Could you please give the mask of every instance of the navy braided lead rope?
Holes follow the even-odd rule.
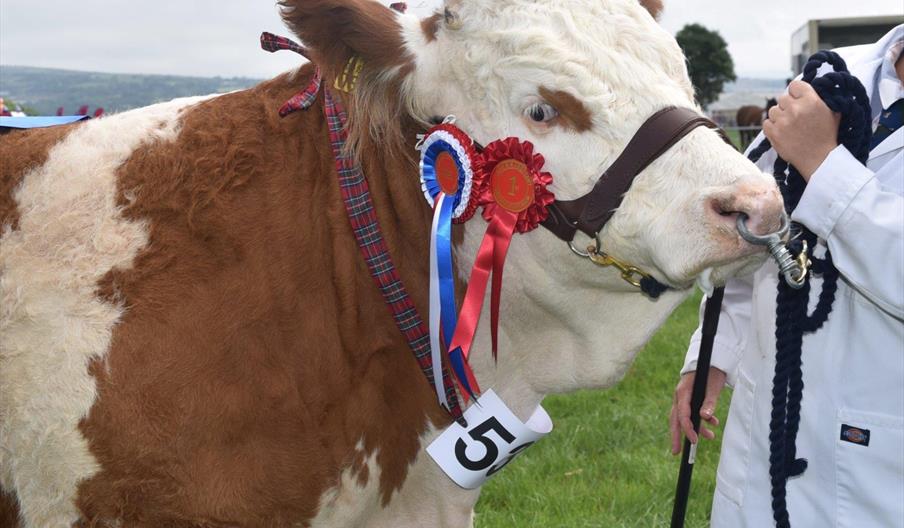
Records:
[[[786,499],[787,479],[803,474],[807,467],[807,460],[796,456],[796,439],[799,428],[803,386],[801,349],[804,334],[818,331],[829,317],[835,296],[839,274],[832,261],[831,253],[827,250],[822,258],[814,257],[813,252],[817,245],[817,236],[804,226],[796,223],[792,226],[793,237],[790,246],[793,253],[800,254],[805,240],[809,258],[812,262],[811,275],[821,275],[823,281],[816,309],[807,315],[811,289],[809,275],[802,289],[792,289],[781,277],[778,282],[776,321],[776,362],[773,383],[770,429],[770,473],[773,517],[777,528],[791,528]],[[834,52],[822,51],[811,56],[804,69],[803,81],[808,82],[831,110],[842,115],[837,140],[863,164],[868,161],[872,124],[869,99],[861,82],[850,74],[843,59]],[[773,174],[779,186],[789,215],[797,207],[807,183],[795,168],[779,157],[775,162]],[[754,163],[772,147],[767,139],[748,155]],[[830,64],[834,71],[817,78],[817,72],[823,64]]]

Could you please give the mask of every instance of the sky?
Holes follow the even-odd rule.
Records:
[[[291,52],[269,54],[258,49],[258,38],[262,30],[287,35],[288,31],[281,23],[274,0],[76,0],[0,0],[0,64],[33,66],[122,73],[146,73],[209,76],[266,78],[297,65],[299,58]],[[790,35],[809,19],[896,14],[904,14],[904,0],[665,0],[666,7],[661,19],[661,24],[673,34],[686,24],[695,22],[719,31],[728,43],[739,77],[786,78],[790,73]],[[429,14],[442,0],[411,0],[408,5],[418,14]]]

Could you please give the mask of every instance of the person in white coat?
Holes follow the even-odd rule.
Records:
[[[841,276],[832,310],[825,325],[815,333],[804,335],[802,350],[803,394],[796,456],[809,460],[805,473],[787,482],[787,507],[792,527],[904,527],[904,128],[899,123],[904,101],[904,26],[897,27],[873,45],[837,49],[870,97],[875,131],[867,167],[837,142],[838,117],[827,108],[808,84],[795,80],[764,124],[764,132],[780,155],[798,169],[808,184],[791,218],[817,234],[820,245],[828,247]],[[771,261],[750,277],[728,281],[714,347],[707,394],[700,413],[706,423],[719,424],[713,413],[719,393],[727,382],[733,389],[720,458],[710,524],[715,528],[774,527],[771,502],[769,429],[776,348],[775,325],[778,269]],[[700,339],[699,327],[692,339],[670,417],[673,453],[679,450],[682,432],[694,443],[698,440],[690,422],[690,396]],[[770,173],[776,154],[771,150],[758,164]],[[814,277],[810,309],[814,307],[821,280]],[[710,439],[715,435],[704,426],[700,435]]]

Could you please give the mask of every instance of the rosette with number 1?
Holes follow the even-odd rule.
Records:
[[[514,232],[526,233],[535,229],[548,215],[547,207],[554,201],[554,195],[546,189],[552,182],[552,175],[541,170],[546,162],[541,154],[535,153],[531,143],[513,137],[487,144],[482,153],[482,169],[488,181],[480,191],[479,204],[484,207],[483,214],[489,225],[477,254],[450,348],[453,353],[460,353],[467,361],[473,341],[482,308],[488,281],[492,275],[491,304],[491,333],[493,358],[497,355],[499,310],[504,263]]]
[[[421,152],[420,169],[422,191],[434,211],[430,239],[430,256],[429,327],[431,343],[431,358],[434,371],[434,384],[439,403],[448,408],[442,380],[441,339],[449,352],[449,362],[466,399],[479,391],[476,380],[461,351],[453,351],[450,345],[457,326],[457,309],[455,299],[455,287],[452,263],[451,227],[453,223],[463,223],[474,215],[480,193],[480,180],[475,178],[480,159],[469,136],[456,127],[448,120],[430,129],[420,142],[419,148]]]

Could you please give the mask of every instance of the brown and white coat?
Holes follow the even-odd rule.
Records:
[[[460,526],[469,524],[478,492],[457,489],[424,455],[423,445],[448,423],[360,258],[340,196],[321,104],[281,119],[276,110],[309,82],[314,66],[308,65],[248,90],[214,97],[183,99],[59,128],[7,134],[0,141],[0,521],[23,528],[81,526],[163,527],[398,526]],[[465,129],[482,142],[513,134],[535,142],[557,178],[554,191],[566,198],[583,194],[647,114],[669,104],[694,105],[678,45],[635,0],[479,0],[454,6],[455,22],[397,14],[370,0],[284,0],[284,15],[330,81],[353,54],[367,62],[358,87],[344,102],[351,110],[353,145],[368,181],[384,237],[418,309],[426,314],[427,242],[431,214],[417,184],[413,139],[429,116],[456,114]],[[498,368],[479,351],[473,361],[482,386],[495,389],[522,419],[550,392],[611,385],[621,377],[637,350],[685,294],[677,290],[652,303],[608,273],[577,262],[552,235],[540,231],[513,241],[507,274]],[[759,259],[728,227],[732,210],[768,216],[781,207],[771,181],[709,131],[699,130],[643,173],[602,236],[608,250],[644,267],[672,287],[687,288],[701,276],[716,282]],[[470,262],[483,232],[480,226],[460,233],[459,262]],[[541,123],[528,117],[538,104],[555,112]]]

